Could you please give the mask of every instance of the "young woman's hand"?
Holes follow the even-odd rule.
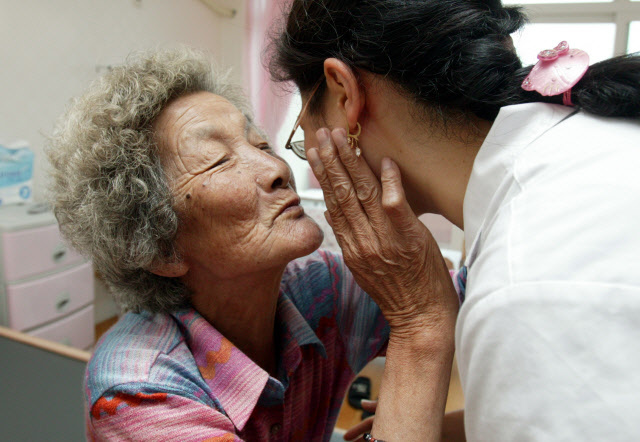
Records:
[[[398,167],[391,159],[383,158],[381,166],[381,177],[379,181],[363,158],[358,158],[348,144],[345,129],[336,129],[330,133],[328,129],[320,129],[317,133],[320,146],[307,150],[307,159],[322,188],[328,212],[327,218],[342,249],[345,262],[351,270],[360,286],[377,302],[391,327],[392,335],[408,335],[423,334],[426,328],[444,326],[451,331],[459,303],[449,273],[436,242],[426,227],[415,215],[406,200]]]
[[[354,441],[359,442],[364,441],[363,437],[365,433],[369,433],[371,431],[373,424],[374,416],[370,416],[349,429],[345,433],[343,437],[346,441]],[[375,413],[377,406],[377,401],[362,400],[361,404],[364,411],[371,413]]]

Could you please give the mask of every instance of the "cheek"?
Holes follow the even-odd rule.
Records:
[[[332,130],[338,127],[345,127],[346,125],[336,121],[331,114],[325,112],[325,115],[311,116],[306,119],[303,124],[304,142],[305,150],[308,150],[309,148],[318,147],[318,143],[316,133],[320,128],[327,128]]]
[[[243,177],[233,173],[233,179],[227,180],[206,179],[192,192],[192,197],[187,204],[188,217],[190,226],[201,234],[209,233],[211,236],[232,237],[235,230],[245,229],[248,220],[255,220],[257,216],[257,203],[255,186],[244,185]],[[210,233],[205,231],[211,229]]]
[[[378,153],[374,151],[367,151],[361,144],[362,156],[365,160],[377,178],[380,179],[381,173],[381,163],[383,156]]]
[[[219,224],[227,224],[236,225],[240,222],[246,220],[255,220],[257,215],[257,210],[256,187],[244,185],[238,182],[229,182],[224,184],[212,185],[203,193],[202,198],[201,211],[215,218]],[[241,177],[238,177],[238,181],[241,181]]]
[[[316,136],[316,132],[320,127],[321,126],[316,127],[314,126],[311,128],[305,129],[304,132],[304,143],[305,151],[309,151],[307,150],[314,147],[318,147],[318,144]]]
[[[304,130],[305,150],[319,145],[316,136],[317,130],[321,128],[328,128],[330,131],[337,128],[342,128],[347,129],[347,123],[346,118],[343,113],[325,111],[324,115],[311,118],[307,121],[305,121]]]

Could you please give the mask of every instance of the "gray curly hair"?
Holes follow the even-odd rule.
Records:
[[[189,290],[179,279],[159,276],[149,270],[158,263],[174,262],[180,258],[174,245],[179,223],[171,191],[159,159],[152,124],[168,103],[175,98],[197,91],[208,91],[228,99],[252,122],[250,106],[241,88],[228,82],[228,75],[217,70],[204,53],[186,47],[134,54],[121,66],[116,67],[95,81],[84,95],[74,100],[50,137],[47,152],[52,168],[51,201],[63,235],[75,249],[92,259],[95,267],[112,290],[117,302],[124,311],[171,312],[188,304]]]

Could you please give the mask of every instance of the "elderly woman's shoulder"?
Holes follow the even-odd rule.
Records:
[[[143,311],[139,313],[128,312],[119,318],[118,322],[111,327],[99,341],[93,357],[95,358],[103,353],[111,353],[114,349],[121,348],[123,344],[130,348],[135,348],[139,350],[148,348],[150,349],[159,350],[158,345],[159,340],[163,342],[162,346],[173,345],[169,342],[166,342],[166,336],[171,336],[179,334],[177,323],[170,314],[162,313],[151,313],[147,311]]]
[[[171,315],[160,313],[153,314],[148,312],[136,313],[129,312],[124,315],[99,341],[87,367],[87,386],[92,397],[98,397],[114,386],[129,383],[140,383],[152,382],[152,372],[162,355],[167,355],[175,352],[176,347],[184,344],[184,338],[176,322]],[[111,369],[118,366],[117,370]]]

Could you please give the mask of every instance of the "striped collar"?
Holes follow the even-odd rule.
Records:
[[[212,398],[220,404],[224,412],[232,421],[238,430],[242,431],[257,404],[266,405],[282,402],[290,377],[298,367],[302,359],[301,346],[312,345],[326,359],[326,352],[324,346],[313,330],[287,295],[281,292],[277,305],[275,337],[279,340],[276,344],[280,350],[278,373],[277,379],[272,377],[229,341],[194,309],[187,309],[172,314],[179,324],[187,344],[193,355],[201,375],[209,387]]]

